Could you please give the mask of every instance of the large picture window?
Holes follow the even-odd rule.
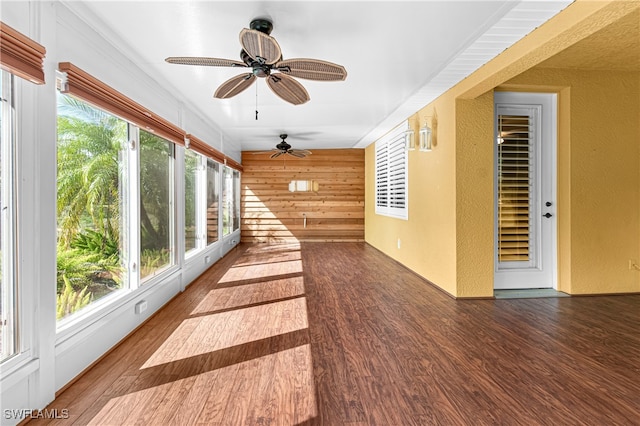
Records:
[[[58,93],[57,192],[58,232],[57,265],[57,318],[61,319],[126,286],[128,282],[123,262],[126,257],[125,236],[121,234],[126,231],[124,221],[127,201],[123,194],[122,178],[126,169],[124,159],[127,142],[127,123],[80,100]]]
[[[173,224],[173,169],[174,147],[172,143],[148,132],[140,130],[140,234],[141,242],[140,265],[140,278],[143,279],[155,275],[174,263]]]
[[[199,182],[199,172],[201,167],[202,156],[191,150],[186,150],[184,158],[184,176],[185,198],[185,252],[188,253],[199,248],[198,221],[198,196],[200,187]]]
[[[14,146],[13,115],[14,109],[12,91],[13,78],[10,73],[0,71],[0,221],[0,352],[0,362],[10,358],[18,352],[17,292],[18,292],[15,270],[15,219],[14,188]]]
[[[405,122],[391,131],[385,136],[376,142],[375,149],[375,158],[376,214],[406,219],[408,218],[408,204],[407,200],[408,188],[408,157],[405,148],[405,133],[409,125]]]
[[[62,71],[58,83],[57,203],[58,223],[57,282],[57,312],[63,328],[76,313],[103,304],[95,303],[123,290],[137,290],[142,284],[158,282],[178,263],[178,255],[184,256],[219,241],[221,232],[230,233],[239,228],[239,172],[221,165],[219,160],[225,161],[225,156],[192,135],[186,136],[183,131],[143,108],[69,63],[60,63]],[[175,159],[176,145],[183,145],[186,140],[190,142],[184,156],[184,189],[179,192],[184,200],[176,200]],[[177,253],[176,202],[184,207],[184,253]],[[219,224],[224,214],[224,228]]]
[[[207,203],[206,212],[207,246],[217,241],[218,241],[219,203],[219,172],[220,164],[210,159],[207,159]]]
[[[239,209],[239,198],[237,194],[239,194],[239,172],[230,168],[225,166],[224,171],[223,212],[223,235],[228,235],[239,228],[239,218],[240,214]]]

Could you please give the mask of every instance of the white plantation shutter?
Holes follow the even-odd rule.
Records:
[[[386,143],[376,144],[376,209],[379,207],[388,207],[388,188],[389,184],[388,173],[389,168],[388,165],[388,146]]]
[[[534,121],[536,117],[533,110],[529,113],[511,114],[498,114],[497,118],[498,138],[498,223],[497,236],[499,269],[518,267],[524,267],[531,263],[534,259],[535,240],[533,239],[535,224],[533,217],[533,201],[536,192],[534,142],[536,138]]]
[[[376,143],[376,213],[378,214],[407,219],[408,215],[407,193],[408,181],[408,157],[405,148],[405,132],[408,128],[408,122],[404,122]]]
[[[389,144],[389,206],[393,208],[404,209],[406,204],[406,173],[407,153],[404,148],[405,147],[404,134],[403,137],[392,140]]]

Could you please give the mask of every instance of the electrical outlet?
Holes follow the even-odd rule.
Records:
[[[142,300],[136,304],[134,310],[135,310],[135,314],[140,314],[146,311],[147,307],[148,307],[147,302],[146,300]]]
[[[209,256],[205,256],[204,259],[205,264],[209,264],[211,261],[211,257]]]

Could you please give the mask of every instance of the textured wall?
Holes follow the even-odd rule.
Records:
[[[288,155],[270,159],[270,154],[242,153],[242,162],[244,169],[241,179],[242,208],[241,239],[245,242],[284,242],[300,240],[331,241],[356,241],[364,239],[364,149],[314,150],[313,154],[301,160]],[[293,180],[312,180],[318,183],[317,192],[289,192],[289,183]],[[306,227],[304,219],[306,214]]]
[[[640,257],[640,122],[640,72],[620,71],[592,71],[573,69],[538,68],[525,73],[510,81],[509,85],[528,85],[551,84],[571,89],[564,94],[570,106],[568,115],[561,113],[560,153],[558,166],[559,176],[565,176],[564,180],[559,182],[559,232],[560,270],[568,270],[570,281],[561,272],[559,285],[562,290],[575,294],[612,293],[640,291],[640,273],[629,270],[629,260],[639,261]],[[570,225],[570,233],[563,228]]]
[[[409,118],[409,123],[416,136],[416,145],[418,140],[419,129],[427,123],[432,129],[433,150],[428,152],[416,150],[408,152],[409,165],[408,202],[409,209],[408,220],[397,219],[375,214],[374,143],[367,148],[367,178],[366,241],[386,254],[395,259],[452,295],[456,295],[456,237],[455,160],[455,101],[445,96]]]
[[[512,90],[558,92],[560,97],[559,111],[560,117],[558,154],[558,182],[559,212],[558,223],[559,289],[576,294],[639,291],[640,274],[628,269],[628,259],[639,260],[640,182],[639,161],[640,78],[637,72],[601,72],[601,76],[573,71],[561,78],[550,71],[528,71],[539,64],[623,18],[633,26],[640,2],[590,1],[578,0],[558,15],[472,74],[409,119],[415,133],[425,123],[436,118],[438,144],[431,153],[409,152],[409,221],[376,216],[373,209],[374,198],[368,194],[373,188],[373,144],[367,148],[367,178],[366,241],[457,297],[483,297],[493,295],[493,149],[491,145],[493,126],[491,90],[499,86]],[[599,49],[588,48],[583,54],[592,55],[594,50],[609,51],[611,43],[603,42]],[[610,54],[606,63],[616,63]],[[564,57],[555,64],[567,64]],[[488,138],[486,148],[480,138]]]
[[[456,223],[457,297],[493,297],[494,259],[494,123],[493,93],[489,93],[474,99],[459,99],[456,104],[456,139],[457,143],[456,156]]]

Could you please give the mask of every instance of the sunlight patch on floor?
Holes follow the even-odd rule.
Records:
[[[220,284],[260,278],[266,279],[283,275],[298,274],[302,272],[302,260],[292,260],[290,261],[278,262],[274,264],[268,262],[255,264],[249,264],[245,266],[234,266],[230,268],[218,282]]]
[[[318,416],[310,344],[299,346],[226,367],[182,379],[175,380],[109,399],[89,424],[93,425],[118,424],[256,424],[262,421],[266,424],[299,424]]]
[[[251,307],[191,318],[184,320],[145,363],[141,368],[147,368],[176,361],[259,340],[308,328],[306,298],[298,298]]]
[[[288,278],[261,282],[232,287],[227,287],[212,289],[191,313],[193,315],[211,313],[222,310],[227,309],[239,308],[244,306],[295,297],[304,295],[304,282],[302,276]]]

